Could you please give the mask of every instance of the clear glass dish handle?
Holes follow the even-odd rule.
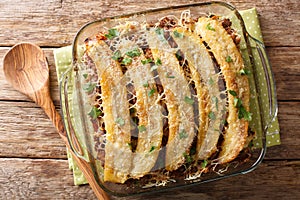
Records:
[[[268,106],[265,107],[267,110],[264,115],[264,128],[266,132],[270,124],[271,123],[275,120],[277,116],[278,110],[277,98],[275,81],[274,77],[268,57],[266,51],[266,49],[263,43],[249,35],[251,40],[255,43],[255,47],[257,51],[261,61],[262,67],[264,74],[267,86],[267,90],[268,100]],[[252,41],[251,44],[253,44]]]
[[[68,84],[70,72],[70,70],[68,71],[62,75],[62,79],[60,81],[61,86],[60,84],[61,91],[60,96],[61,102],[62,116],[67,134],[68,143],[69,143],[71,149],[70,150],[75,153],[76,156],[88,162],[83,149],[75,133],[71,118],[69,105],[68,100]]]

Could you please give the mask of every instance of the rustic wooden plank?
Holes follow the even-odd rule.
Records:
[[[81,26],[90,21],[101,18],[106,17],[163,7],[186,4],[187,3],[200,2],[195,0],[186,1],[178,0],[155,1],[149,0],[126,0],[94,1],[91,0],[87,2],[82,0],[46,0],[42,1],[20,0],[12,1],[0,1],[0,46],[12,45],[21,41],[27,41],[34,42],[42,46],[53,46],[57,47],[71,44],[72,39]],[[266,0],[253,2],[253,1],[246,2],[237,0],[233,0],[230,2],[239,9],[244,9],[257,7],[260,17],[263,33],[267,46],[300,46],[300,33],[296,27],[300,27],[300,4],[296,0],[276,1],[271,1]]]
[[[300,47],[274,47],[270,48],[267,48],[267,50],[274,74],[275,78],[278,96],[278,100],[300,100],[300,70],[299,66],[300,60]],[[29,101],[29,99],[23,95],[16,91],[9,85],[5,79],[3,72],[3,66],[2,66],[4,54],[8,51],[9,48],[0,48],[0,89],[1,91],[0,100],[22,100]],[[51,95],[54,100],[56,105],[59,106],[59,92],[56,73],[53,55],[53,49],[46,48],[44,50],[47,58],[49,62],[50,71],[50,75]]]
[[[73,185],[72,172],[68,168],[68,164],[66,160],[50,160],[22,159],[0,158],[0,193],[1,199],[7,200],[10,199],[96,199],[92,191],[88,186],[82,187],[77,187]]]
[[[275,79],[278,97],[278,100],[300,100],[300,69],[299,65],[300,61],[300,47],[294,48],[284,47],[282,48],[268,48],[267,50],[269,56]]]
[[[41,109],[35,106],[35,104],[28,102],[6,102],[0,101],[0,157],[18,157],[49,158],[62,158],[66,159],[66,149],[64,144],[50,121]]]
[[[66,158],[65,146],[64,145],[50,121],[41,109],[30,102],[14,102],[0,101],[0,157],[22,157],[45,158]],[[300,123],[298,123],[300,118],[300,110],[295,108],[300,108],[300,102],[279,102],[279,121],[281,129],[281,134],[282,144],[277,147],[268,148],[266,158],[269,159],[300,159],[300,137],[298,137],[300,133]]]
[[[296,199],[300,196],[300,192],[299,188],[300,184],[300,161],[265,161],[256,170],[248,174],[229,178],[205,184],[147,195],[128,197],[114,197],[111,199],[126,200],[134,200],[151,199],[155,200],[180,199],[189,199],[194,200],[202,198],[206,199]],[[71,172],[68,168],[67,161],[63,160],[33,159],[18,159],[0,158],[0,193],[1,199],[74,199],[78,200],[83,199],[96,199],[88,185],[78,187],[73,185],[73,180]],[[285,188],[289,188],[287,193]]]
[[[279,102],[279,111],[278,115],[280,127],[281,141],[281,145],[272,147],[268,149],[267,150],[266,159],[300,159],[299,155],[300,147],[299,148],[300,141],[299,134],[300,136],[300,131],[298,127],[299,122],[300,118],[300,102]],[[292,155],[295,154],[297,155]]]

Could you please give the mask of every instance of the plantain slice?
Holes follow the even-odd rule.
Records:
[[[156,87],[154,78],[151,72],[151,67],[149,63],[144,65],[141,62],[147,59],[142,55],[141,56],[134,58],[131,65],[127,66],[128,70],[126,73],[128,76],[127,78],[131,81],[134,86],[136,94],[136,113],[139,120],[138,127],[139,132],[138,135],[138,140],[136,149],[133,155],[133,159],[131,173],[131,178],[138,178],[143,176],[151,171],[155,164],[161,148],[162,139],[163,135],[163,118],[161,110],[163,108],[158,104],[159,95]],[[139,50],[141,53],[142,51],[140,48]]]
[[[223,111],[226,106],[226,100],[221,98],[222,90],[219,88],[218,83],[219,74],[215,70],[214,64],[207,50],[199,36],[181,27],[173,28],[173,38],[177,44],[179,49],[184,53],[184,56],[188,63],[192,75],[191,79],[194,81],[198,99],[199,121],[199,125],[197,142],[196,153],[196,159],[205,160],[209,158],[213,153],[217,151],[217,145],[221,130],[220,129],[223,123]]]
[[[218,158],[218,163],[224,163],[229,162],[235,158],[242,149],[246,141],[248,126],[248,121],[239,118],[239,111],[235,104],[235,99],[238,98],[242,100],[242,103],[246,110],[249,111],[249,85],[247,77],[239,75],[239,71],[244,68],[243,60],[241,54],[231,38],[224,29],[219,21],[208,18],[202,17],[201,16],[195,26],[195,33],[201,36],[211,49],[211,51],[219,64],[226,83],[226,87],[228,91],[234,91],[235,95],[228,94],[228,116],[227,118],[228,126],[225,130],[224,136],[224,140],[221,147],[221,151]]]
[[[103,118],[105,123],[106,135],[105,154],[104,177],[104,181],[108,181],[118,183],[124,183],[128,178],[131,170],[132,156],[132,152],[130,147],[131,137],[130,128],[131,120],[129,110],[129,106],[127,98],[126,79],[123,78],[123,74],[118,63],[111,59],[112,53],[108,46],[101,40],[91,45],[89,51],[89,55],[96,65],[102,93],[103,109],[104,114]]]
[[[186,156],[189,152],[192,143],[195,136],[195,132],[194,130],[195,126],[193,112],[192,99],[188,84],[189,84],[185,79],[183,70],[179,64],[174,51],[169,46],[166,40],[164,39],[163,30],[156,28],[150,28],[147,35],[147,41],[155,61],[159,60],[160,64],[157,66],[157,73],[164,90],[165,99],[168,110],[169,135],[166,147],[166,169],[170,171],[175,170],[184,163]]]

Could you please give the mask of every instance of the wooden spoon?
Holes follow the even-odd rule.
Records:
[[[17,90],[21,92],[26,95],[39,105],[45,112],[52,121],[57,129],[59,134],[64,141],[67,147],[70,148],[64,127],[62,119],[60,115],[56,110],[50,95],[49,82],[49,69],[47,61],[42,50],[37,46],[33,44],[29,43],[21,43],[14,46],[4,57],[3,65],[4,71],[5,76],[8,82]],[[92,169],[88,163],[84,160],[79,158],[71,151],[71,152],[77,163],[79,167],[82,171],[98,199],[108,200],[109,199],[107,195],[97,183],[93,175]]]

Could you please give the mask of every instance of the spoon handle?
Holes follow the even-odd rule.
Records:
[[[105,191],[99,186],[96,180],[93,175],[93,172],[90,165],[85,160],[81,159],[75,155],[75,153],[71,150],[67,136],[63,123],[61,115],[58,113],[50,97],[48,98],[44,98],[43,101],[38,102],[40,106],[44,109],[47,115],[51,120],[55,126],[58,131],[59,134],[64,141],[67,147],[70,151],[77,164],[83,173],[89,184],[92,189],[99,200],[109,200],[109,198]],[[42,94],[44,95],[48,95],[50,96],[49,92],[48,94]],[[38,91],[41,92],[43,91]]]

